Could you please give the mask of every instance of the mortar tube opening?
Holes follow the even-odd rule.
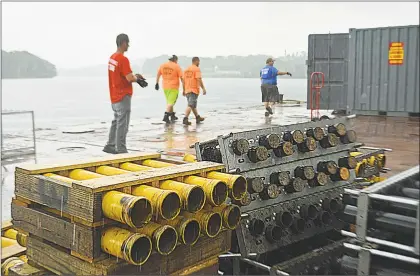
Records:
[[[335,213],[339,211],[340,207],[340,205],[336,199],[331,199],[329,202],[329,208],[332,213]]]
[[[293,222],[293,217],[291,213],[286,211],[281,213],[280,213],[276,215],[276,220],[280,226],[287,228],[291,226]]]
[[[244,195],[247,190],[247,182],[245,178],[241,176],[240,175],[234,182],[232,186],[232,194],[233,198],[239,200]]]
[[[205,194],[202,188],[198,187],[193,187],[188,195],[187,202],[187,208],[186,208],[189,212],[194,213],[202,209],[204,205],[205,201]]]
[[[175,248],[177,243],[177,233],[174,228],[170,227],[166,227],[163,232],[158,238],[157,236],[157,248],[158,252],[162,255],[167,255],[171,253]]]
[[[199,221],[193,220],[187,222],[185,227],[184,230],[182,239],[186,245],[194,245],[197,241],[200,235],[200,226],[198,222]]]
[[[129,254],[131,259],[136,265],[141,265],[147,261],[150,255],[152,250],[152,246],[151,242],[149,238],[145,236],[140,236],[133,244],[133,245]]]
[[[164,199],[161,206],[162,210],[161,210],[163,218],[169,220],[174,219],[180,212],[180,207],[181,205],[179,195],[174,192],[170,192]]]
[[[227,186],[224,182],[220,181],[219,181],[213,186],[212,197],[215,205],[216,204],[218,206],[225,202],[227,198],[228,187]]]
[[[265,225],[264,221],[263,221],[259,219],[253,219],[251,222],[250,228],[249,229],[252,235],[257,236],[261,235],[264,231],[265,229]]]
[[[214,237],[220,232],[222,223],[222,219],[219,213],[212,213],[210,217],[207,222],[206,229],[207,235],[210,237]]]
[[[328,225],[332,223],[332,218],[331,214],[327,212],[323,212],[321,215],[321,221],[324,225]]]
[[[150,201],[145,198],[141,198],[135,202],[132,207],[129,211],[129,216],[133,225],[137,228],[150,221],[152,217],[152,207]]]
[[[272,227],[268,227],[266,231],[267,231],[266,235],[271,239],[274,241],[279,241],[281,239],[282,235],[282,228],[278,226],[270,226]]]
[[[305,229],[305,220],[304,220],[300,218],[296,218],[293,224],[293,226],[294,230],[298,233],[303,233]]]
[[[227,220],[228,228],[230,229],[234,229],[239,224],[241,216],[240,208],[237,206],[232,206],[232,208],[230,208]]]
[[[307,211],[307,215],[310,220],[311,218],[311,220],[316,218],[318,214],[318,208],[314,205],[309,205]]]

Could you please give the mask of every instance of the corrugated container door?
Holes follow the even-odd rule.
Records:
[[[348,68],[348,53],[349,33],[342,33],[340,34],[312,34],[308,36],[307,84],[307,108],[310,109],[309,103],[310,93],[310,77],[313,72],[322,72],[325,76],[325,86],[321,90],[320,105],[320,109],[329,110],[347,110],[347,90]]]
[[[351,29],[349,43],[349,81],[348,102],[350,109],[359,114],[373,115],[380,114],[380,112],[387,112],[387,115],[400,115],[405,116],[409,113],[419,113],[419,25],[413,25],[411,26],[405,26],[367,29]]]

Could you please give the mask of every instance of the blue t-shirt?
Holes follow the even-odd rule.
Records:
[[[262,82],[260,83],[265,84],[277,85],[277,75],[278,71],[275,67],[267,65],[268,66],[266,66],[260,70],[260,75]]]

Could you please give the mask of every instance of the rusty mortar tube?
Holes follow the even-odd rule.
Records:
[[[128,230],[122,228],[114,227],[110,227],[102,232],[101,241],[101,249],[105,252],[114,256],[125,260],[129,263],[135,265],[142,265],[147,261],[151,254],[152,248],[152,244],[151,240],[147,235],[138,233],[134,233]]]
[[[156,218],[160,217],[164,219],[169,220],[173,219],[179,215],[181,207],[181,201],[179,196],[176,192],[169,190],[164,190],[149,186],[145,185],[141,185],[132,188],[132,194],[136,196],[140,196],[144,197],[149,200],[155,213],[157,217]]]
[[[223,205],[216,207],[209,206],[205,206],[205,210],[216,212],[220,214],[222,218],[222,223],[224,227],[230,230],[234,230],[239,225],[241,218],[241,213],[240,209],[237,205],[229,204],[223,204]]]
[[[345,125],[342,123],[336,123],[338,124],[328,126],[327,129],[328,132],[337,135],[339,137],[341,137],[345,135],[347,130]]]
[[[4,237],[12,239],[17,241],[17,243],[23,247],[26,247],[27,235],[20,232],[14,229],[7,229],[3,234]]]
[[[345,181],[349,180],[350,176],[350,170],[344,167],[339,167],[338,171],[334,175],[330,175],[330,179],[333,181]]]
[[[221,229],[222,225],[222,218],[220,214],[216,212],[210,211],[202,210],[194,214],[187,212],[183,212],[182,215],[183,216],[187,218],[191,218],[195,219],[199,222],[201,230],[202,233],[211,238],[212,238],[216,237],[219,233]]]
[[[183,182],[192,185],[197,185],[203,188],[206,196],[206,202],[214,206],[218,206],[225,202],[228,196],[228,187],[226,183],[220,180],[212,179],[205,178],[197,176],[188,176],[183,179]]]
[[[243,176],[239,175],[234,175],[218,172],[213,171],[207,173],[206,178],[218,180],[222,181],[228,185],[230,197],[235,200],[239,200],[244,196],[247,191],[247,181]]]
[[[347,144],[356,142],[357,138],[357,135],[355,131],[353,130],[347,130],[346,134],[345,135],[340,137],[340,141],[344,144]]]
[[[131,227],[139,227],[151,220],[153,211],[153,207],[150,201],[146,197],[140,196],[136,196],[116,191],[109,191],[104,194],[102,200],[102,210],[105,217],[115,220],[128,225]],[[73,171],[69,174],[77,179],[74,180],[83,180],[102,177],[102,175],[83,170],[80,170],[76,172]],[[73,179],[50,173],[44,174],[44,176],[56,179],[68,183],[72,183]]]
[[[24,264],[25,262],[19,258],[17,257],[13,257],[6,259],[1,265],[1,274],[6,276],[9,275],[9,270],[14,267],[19,265],[20,266]]]
[[[151,222],[140,228],[136,228],[135,231],[137,233],[143,234],[151,238],[153,247],[159,254],[164,256],[168,255],[173,252],[176,247],[178,240],[178,234],[175,228],[169,225],[163,225]]]
[[[160,183],[160,189],[167,190],[171,190],[177,192],[181,199],[182,209],[186,210],[192,213],[194,213],[202,209],[205,203],[205,193],[202,187],[195,185],[191,185],[176,181],[171,180],[167,180]]]
[[[149,170],[152,168],[145,166],[144,166],[129,162],[125,162],[120,165],[120,168],[127,171],[135,172]]]
[[[175,228],[178,234],[179,241],[184,244],[187,245],[191,246],[195,244],[198,240],[200,236],[201,233],[200,224],[195,218],[186,218],[182,216],[177,216],[174,220],[168,221],[159,221],[160,223],[164,223],[171,226]]]

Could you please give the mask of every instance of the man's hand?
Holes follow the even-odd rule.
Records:
[[[291,78],[292,76],[293,75],[289,72],[285,73],[290,76]]]
[[[146,79],[140,74],[135,74],[135,76],[139,79]]]
[[[184,90],[182,93],[183,96],[186,96],[186,92]]]
[[[156,83],[155,86],[155,90],[159,90],[159,83]]]
[[[205,88],[203,88],[203,95],[207,95],[205,94],[207,93]]]

